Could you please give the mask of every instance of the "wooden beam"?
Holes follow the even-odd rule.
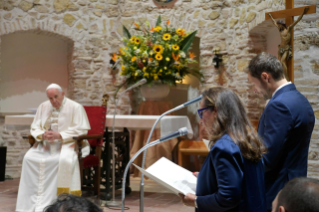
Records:
[[[291,35],[290,46],[291,44],[291,49],[293,57],[291,59],[287,60],[286,61],[287,70],[288,80],[292,82],[293,84],[294,80],[294,31],[293,27],[290,31]],[[289,15],[293,11],[300,8],[294,8],[294,0],[286,0],[286,11],[288,12],[285,14],[289,16],[286,16],[285,19],[285,23],[288,27],[289,26],[294,22],[294,16]],[[303,13],[304,7],[303,9],[302,7],[300,13],[297,15],[301,15]],[[309,10],[306,12],[309,12],[310,8]]]
[[[271,12],[269,12],[275,20],[276,19],[281,19],[285,18],[289,16],[298,16],[302,14],[304,10],[304,8],[309,7],[309,9],[306,14],[311,14],[316,13],[316,5],[311,5],[307,6],[296,8],[284,10],[277,11]],[[271,19],[268,14],[269,13],[265,13],[265,20],[271,20]],[[288,8],[288,2],[290,1],[286,1],[287,3],[286,7],[287,6]],[[286,25],[288,26],[287,22]]]

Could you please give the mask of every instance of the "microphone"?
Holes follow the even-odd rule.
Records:
[[[117,108],[117,104],[118,102],[116,99],[116,95],[114,96],[115,106],[113,117],[112,132],[112,160],[114,164],[115,159],[115,155],[114,157],[115,151],[115,117]],[[111,206],[117,206],[121,205],[119,203],[115,201],[115,166],[112,166],[112,200],[107,202],[106,205]],[[137,82],[122,92],[118,95],[118,99],[127,91],[144,84],[148,81],[144,78],[143,79]],[[107,194],[106,195],[107,197]]]
[[[187,127],[182,127],[184,128],[181,128],[178,130],[174,132],[159,139],[159,142],[163,142],[171,139],[177,137],[186,135],[188,132]]]
[[[124,208],[125,192],[125,186],[127,173],[131,164],[139,155],[139,154],[145,150],[150,147],[158,144],[171,139],[174,138],[188,134],[188,132],[187,127],[184,127],[177,130],[177,131],[163,137],[148,144],[147,144],[138,151],[131,159],[126,166],[123,176],[122,181],[122,212],[124,212]]]
[[[172,109],[165,112],[157,119],[152,128],[149,134],[148,139],[146,143],[146,145],[150,143],[149,142],[157,124],[160,120],[163,117],[168,114],[181,109],[189,105],[198,102],[199,100],[200,102],[203,97],[201,94],[200,96],[195,98],[180,105]],[[144,177],[143,172],[141,176],[140,187],[140,212],[144,212]],[[144,170],[147,151],[146,149],[143,154],[142,163],[141,168]]]
[[[184,106],[185,107],[189,105],[197,102],[202,100],[203,96],[201,94],[200,96],[193,99],[183,104]]]
[[[139,86],[144,84],[148,81],[144,78],[142,79],[131,86],[126,89],[126,90],[119,94],[119,96],[120,96],[127,91]]]

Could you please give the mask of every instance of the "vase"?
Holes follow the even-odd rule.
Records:
[[[170,91],[170,86],[167,84],[158,83],[154,83],[151,85],[142,85],[141,88],[141,93],[145,100],[150,101],[157,101],[161,100],[166,97],[167,97]]]

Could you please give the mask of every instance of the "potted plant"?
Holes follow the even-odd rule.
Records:
[[[197,31],[186,33],[184,29],[180,28],[169,28],[170,22],[169,20],[162,26],[161,16],[159,16],[155,26],[151,26],[149,22],[143,23],[145,24],[134,23],[136,35],[132,36],[127,28],[123,25],[123,38],[124,46],[119,48],[119,52],[112,55],[112,60],[115,62],[119,61],[121,67],[120,74],[126,77],[126,82],[128,85],[137,82],[143,78],[147,79],[147,84],[142,87],[141,92],[147,100],[150,97],[145,96],[148,92],[153,98],[157,98],[155,91],[168,95],[170,85],[176,85],[176,82],[180,81],[187,75],[193,75],[199,78],[201,75],[199,71],[188,67],[188,64],[196,62],[194,53],[188,51],[192,43]]]

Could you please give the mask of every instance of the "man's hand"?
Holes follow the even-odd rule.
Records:
[[[196,177],[198,177],[199,172],[193,172],[193,175]]]
[[[196,195],[189,193],[188,193],[185,195],[184,195],[180,193],[179,195],[181,198],[181,199],[185,206],[194,207],[195,207],[195,201]]]
[[[49,140],[49,141],[51,140],[60,139],[62,138],[59,132],[49,131],[45,131],[45,133],[43,135],[43,139],[45,140]]]

